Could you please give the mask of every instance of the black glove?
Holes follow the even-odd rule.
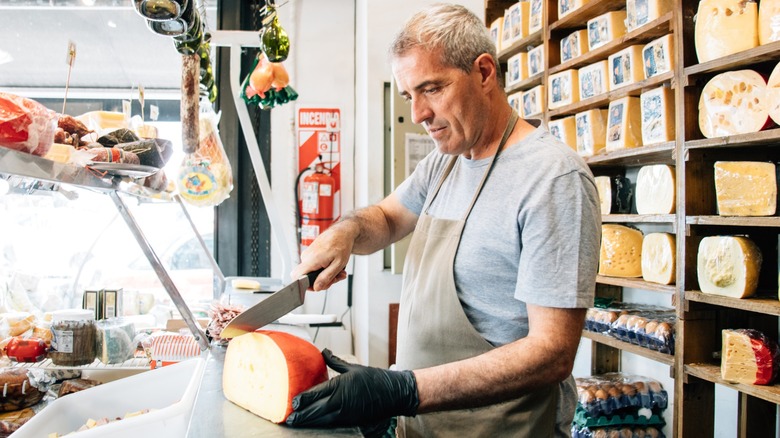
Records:
[[[322,354],[327,365],[341,374],[294,397],[292,404],[294,411],[285,421],[289,426],[311,427],[334,426],[363,426],[372,425],[398,415],[415,416],[419,404],[418,391],[415,377],[412,371],[393,371],[347,363],[331,353],[329,349],[324,349]]]

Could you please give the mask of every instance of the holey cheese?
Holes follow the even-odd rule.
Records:
[[[650,233],[644,236],[642,247],[642,276],[645,281],[667,285],[675,282],[675,276],[676,272],[675,265],[676,254],[675,235],[668,233]]]
[[[549,75],[549,84],[548,88],[549,92],[548,109],[554,109],[580,101],[579,100],[579,87],[577,70],[572,69]]]
[[[644,79],[644,71],[642,67],[642,50],[644,46],[640,45],[634,45],[626,48],[609,56],[608,60],[610,85],[610,90],[614,90],[620,87],[640,81]]]
[[[602,215],[615,214],[621,213],[625,214],[630,213],[633,196],[633,191],[630,180],[621,175],[614,176],[598,176],[594,178],[600,201],[600,211]]]
[[[757,2],[742,0],[701,0],[698,5],[694,30],[695,48],[699,62],[702,63],[759,46]]]
[[[562,18],[581,7],[590,0],[558,0],[558,19]]]
[[[661,87],[641,93],[640,98],[641,107],[642,141],[643,145],[650,145],[665,142],[673,141],[675,137],[675,111],[673,90],[668,87]]]
[[[754,242],[746,237],[738,236],[710,236],[702,239],[699,245],[697,257],[697,276],[700,288],[703,293],[739,298],[751,297],[756,291],[762,260],[761,252]]]
[[[766,96],[769,115],[775,124],[780,124],[780,62],[774,68],[767,82],[767,92]]]
[[[587,22],[589,50],[593,50],[604,45],[613,40],[622,37],[626,32],[626,27],[625,23],[626,17],[626,11],[611,11],[591,19]]]
[[[780,0],[762,0],[759,5],[758,16],[758,23],[759,43],[762,45],[767,44],[771,42],[780,40]]]
[[[569,146],[575,151],[577,150],[576,141],[576,133],[575,116],[569,116],[559,119],[550,121],[548,124],[548,128],[551,134]]]
[[[641,146],[641,121],[640,98],[631,96],[627,96],[616,100],[609,103],[606,145],[606,150],[609,152],[629,148],[633,148]]]
[[[721,73],[712,78],[704,87],[699,102],[699,126],[704,137],[711,138],[723,136],[757,132],[766,127],[770,121],[766,82],[762,76],[753,70],[741,70]]]
[[[562,39],[560,43],[561,49],[561,63],[563,63],[576,58],[588,52],[588,45],[587,30],[584,29],[575,31]]]
[[[775,164],[768,162],[731,161],[723,161],[714,163],[715,175],[715,185],[718,214],[722,216],[773,216],[776,211],[777,187],[776,169]]]
[[[542,29],[543,22],[544,16],[544,0],[530,0],[529,13],[529,22],[528,31],[530,35]]]
[[[643,47],[642,52],[642,57],[644,69],[644,75],[646,79],[658,75],[672,71],[674,68],[674,41],[672,33],[652,41]]]
[[[528,70],[528,52],[520,52],[510,57],[507,61],[507,71],[506,84],[508,88],[529,77]]]
[[[544,85],[538,85],[522,93],[522,116],[526,118],[534,118],[540,116],[545,110],[545,106],[546,98]]]
[[[579,155],[583,157],[589,157],[598,153],[603,150],[606,144],[607,110],[593,109],[575,114],[577,150]]]
[[[675,168],[672,166],[660,164],[658,165],[650,165],[641,167],[637,174],[635,200],[636,198],[636,209],[638,214],[674,214],[676,205],[675,176]]]
[[[734,383],[739,383],[753,385],[766,385],[771,384],[776,380],[780,366],[780,350],[776,342],[763,333],[753,329],[724,329],[722,333],[721,376],[723,380]]]
[[[626,0],[627,29],[629,32],[650,22],[658,18],[662,15],[670,11],[672,2],[671,0]]]
[[[600,95],[609,91],[608,70],[607,60],[603,60],[583,67],[578,70],[578,76],[580,88],[580,99],[583,100]]]
[[[615,224],[606,224],[602,226],[602,236],[600,252],[599,269],[599,275],[618,277],[639,277],[642,275],[641,266],[641,256],[643,235],[641,231],[621,225]]]

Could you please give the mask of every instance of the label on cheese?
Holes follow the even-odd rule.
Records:
[[[495,45],[497,54],[502,50],[502,41],[501,34],[502,36],[503,17],[499,17],[490,24],[489,30],[491,38]]]
[[[642,248],[642,276],[645,281],[667,285],[675,283],[676,267],[675,269],[676,254],[675,235],[668,233],[650,233],[644,236]]]
[[[570,69],[549,76],[549,93],[548,108],[553,109],[574,103],[579,101],[579,86],[577,70]]]
[[[653,41],[644,46],[642,52],[642,57],[644,65],[644,75],[646,79],[661,74],[668,72],[673,71],[674,67],[674,40],[672,34],[668,34]]]
[[[761,251],[749,238],[741,236],[710,236],[702,239],[699,245],[697,257],[697,276],[700,290],[704,293],[712,294],[736,298],[745,298],[753,295],[757,288],[762,259]]]
[[[608,70],[608,64],[606,60],[603,60],[578,69],[578,75],[580,90],[580,99],[583,100],[600,95],[609,91]]]
[[[560,19],[583,6],[583,5],[590,0],[558,0],[558,18]]]
[[[502,46],[506,47],[528,35],[529,13],[529,4],[526,0],[512,4],[505,12],[505,21],[507,18],[510,20],[508,38],[502,41]]]
[[[511,44],[511,18],[509,15],[509,9],[505,9],[503,19],[501,25],[501,47],[504,49],[508,48]]]
[[[602,46],[613,40],[622,37],[626,32],[626,27],[625,23],[626,17],[626,11],[614,11],[608,12],[592,19],[587,22],[589,49],[592,50]]]
[[[640,101],[639,97],[627,96],[610,102],[607,128],[606,147],[607,152],[629,148],[633,148],[641,146],[641,118]]]
[[[714,164],[715,174],[715,186],[718,214],[722,216],[772,216],[776,213],[777,187],[776,167],[774,163],[766,162],[734,161],[719,161]]]
[[[650,145],[665,142],[673,141],[675,138],[675,115],[674,94],[672,89],[668,87],[661,87],[645,92],[640,95],[641,108],[642,138],[643,145]]]
[[[575,114],[575,120],[577,132],[577,150],[579,155],[583,157],[589,157],[595,155],[605,148],[606,142],[607,114],[607,110],[593,109]]]
[[[599,176],[594,178],[600,201],[600,210],[602,215],[623,213],[624,214],[630,213],[633,195],[633,191],[630,180],[621,175],[614,176]]]
[[[627,29],[629,32],[650,22],[658,18],[662,15],[670,11],[672,3],[670,0],[626,0]]]
[[[769,109],[766,83],[763,77],[753,70],[741,70],[721,73],[712,78],[704,87],[699,102],[699,126],[703,135],[708,138],[756,132],[766,127],[769,120]]]
[[[774,68],[767,82],[767,89],[766,94],[768,113],[772,120],[776,123],[780,123],[780,62]]]
[[[582,29],[574,32],[563,38],[560,43],[561,49],[561,63],[565,62],[578,57],[588,52],[588,45],[587,30]]]
[[[508,87],[528,78],[528,53],[524,52],[520,52],[507,59],[507,77],[506,84]]]
[[[767,44],[771,42],[780,40],[780,0],[762,0],[759,5],[758,16],[758,24],[759,44],[762,45]]]
[[[615,224],[606,224],[602,226],[602,236],[600,252],[599,269],[599,275],[618,277],[639,277],[642,275],[641,266],[641,257],[643,236],[641,231],[626,226]]]
[[[522,96],[523,92],[521,91],[508,95],[508,101],[511,107],[520,115],[522,115]]]
[[[522,97],[522,116],[525,118],[534,118],[540,116],[545,110],[546,95],[545,94],[544,85],[539,85],[527,91],[523,92]]]
[[[544,44],[542,44],[533,48],[528,50],[528,73],[529,77],[531,77],[542,72],[545,68],[544,63]]]
[[[722,332],[721,379],[734,383],[739,383],[751,385],[765,385],[772,384],[776,379],[780,370],[780,348],[775,341],[761,332],[753,329],[726,329]]]
[[[529,22],[528,31],[530,35],[542,29],[544,17],[544,6],[543,0],[530,0],[529,13]]]
[[[636,208],[638,214],[671,214],[675,213],[676,202],[675,177],[675,170],[674,166],[662,165],[650,165],[641,167],[637,175],[636,190]]]
[[[575,116],[570,116],[559,119],[550,121],[548,124],[548,128],[551,134],[573,149],[575,151],[577,150]]]
[[[698,5],[694,30],[695,48],[699,62],[702,63],[759,46],[757,2],[741,0],[701,0]]]
[[[640,45],[634,45],[628,47],[609,56],[608,60],[608,64],[610,68],[609,75],[610,90],[614,90],[620,87],[640,81],[644,79],[644,72],[642,66],[642,50],[644,46]]]

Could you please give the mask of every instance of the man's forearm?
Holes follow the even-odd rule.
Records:
[[[363,255],[371,254],[386,247],[396,241],[405,236],[405,233],[392,223],[388,219],[382,208],[376,205],[372,205],[348,213],[332,227],[340,227],[339,231],[346,233],[354,237],[354,245],[352,251],[354,254]]]

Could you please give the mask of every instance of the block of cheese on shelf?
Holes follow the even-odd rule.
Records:
[[[631,31],[648,23],[658,18],[671,10],[672,2],[669,0],[626,0],[626,15],[627,31]]]
[[[528,29],[529,35],[541,30],[543,25],[544,15],[544,0],[530,0],[529,11],[529,24]]]
[[[548,128],[551,134],[569,146],[574,150],[577,151],[576,140],[576,133],[575,116],[569,116],[555,120],[551,120],[548,124]]]
[[[704,137],[708,138],[757,132],[771,125],[768,102],[766,81],[760,74],[753,70],[739,70],[721,73],[713,77],[703,88],[699,102],[699,126]]]
[[[736,161],[719,161],[714,164],[716,200],[719,216],[771,216],[775,214],[778,190],[777,185],[776,167],[774,163],[768,162]]]
[[[556,109],[579,101],[579,86],[577,70],[570,69],[550,75],[548,79],[549,83],[548,90],[549,94],[548,105],[548,109]]]
[[[721,376],[723,380],[733,383],[739,383],[751,385],[768,385],[773,383],[777,378],[780,367],[780,349],[776,341],[756,329],[723,329],[722,333]]]
[[[520,52],[510,57],[507,61],[507,73],[506,82],[507,88],[517,83],[528,78],[528,52]]]
[[[675,139],[675,114],[674,95],[673,90],[669,87],[661,87],[641,93],[640,98],[641,107],[642,141],[643,145],[649,145],[672,141]]]
[[[597,109],[593,109],[575,114],[575,118],[577,142],[577,150],[580,156],[585,157],[589,157],[598,153],[604,149],[606,144],[607,110]]]
[[[773,69],[767,82],[767,93],[766,95],[768,112],[770,117],[775,124],[780,124],[780,62]]]
[[[694,31],[694,42],[698,60],[702,63],[755,47],[759,45],[758,30],[758,8],[756,2],[741,0],[701,0],[698,5]]]
[[[525,118],[538,118],[545,110],[546,95],[544,85],[538,85],[522,93],[522,116]]]
[[[643,235],[641,231],[623,225],[613,224],[603,224],[602,229],[602,235],[598,275],[632,278],[641,276],[641,256]]]
[[[762,45],[767,44],[771,42],[780,40],[780,0],[763,0],[759,3],[758,16],[758,24],[759,44]]]
[[[544,63],[544,44],[541,44],[528,50],[528,76],[531,77],[542,72],[545,68]]]
[[[674,50],[674,38],[672,34],[668,34],[650,42],[643,47],[642,53],[642,57],[644,69],[644,78],[648,78],[674,70],[675,63]]]
[[[514,93],[513,93],[508,96],[508,101],[510,105],[518,114],[518,115],[522,115],[522,97],[523,91],[519,91]]]
[[[755,243],[747,237],[739,236],[710,236],[702,239],[699,245],[697,256],[697,276],[700,290],[704,293],[725,296],[735,298],[744,298],[753,296],[757,288],[762,259],[761,252]]]
[[[591,0],[558,0],[558,18],[560,19],[583,6]]]
[[[510,39],[509,44],[519,40],[525,37],[529,34],[528,30],[529,20],[529,1],[520,1],[513,4],[506,10],[511,21],[510,28]],[[503,46],[508,48],[508,45]],[[507,42],[502,42],[503,44]]]
[[[674,214],[676,205],[675,178],[675,167],[662,164],[652,165],[642,166],[637,173],[636,188],[636,209],[638,214]]]
[[[583,100],[600,95],[609,91],[609,82],[608,65],[607,60],[603,60],[583,67],[578,70],[578,76],[580,88],[580,99]]]
[[[642,49],[645,47],[641,45],[632,45],[609,56],[608,61],[610,90],[614,90],[620,87],[644,80],[644,70],[642,64]]]
[[[676,254],[675,235],[661,232],[662,233],[650,233],[644,236],[642,247],[642,276],[645,281],[667,285],[675,282],[676,269],[675,266]]]
[[[505,9],[504,12],[503,18],[501,23],[500,42],[502,49],[507,49],[511,44],[511,37],[510,39],[511,31],[511,19],[509,15],[509,9]]]
[[[625,23],[626,17],[626,10],[620,11],[611,11],[591,19],[587,23],[589,49],[592,50],[602,46],[626,34],[626,27]]]
[[[584,29],[573,32],[560,40],[561,52],[561,63],[574,59],[588,52],[588,45],[587,30]]]
[[[595,181],[600,201],[600,210],[602,215],[615,214],[625,214],[630,213],[633,196],[633,191],[630,180],[621,175],[613,176],[599,176],[595,177]]]
[[[609,152],[622,149],[640,147],[641,145],[641,120],[640,97],[627,96],[610,102],[608,112],[609,110],[607,125],[606,150]]]
[[[503,15],[494,20],[491,24],[489,28],[490,35],[495,45],[497,53],[502,50],[502,37]]]

